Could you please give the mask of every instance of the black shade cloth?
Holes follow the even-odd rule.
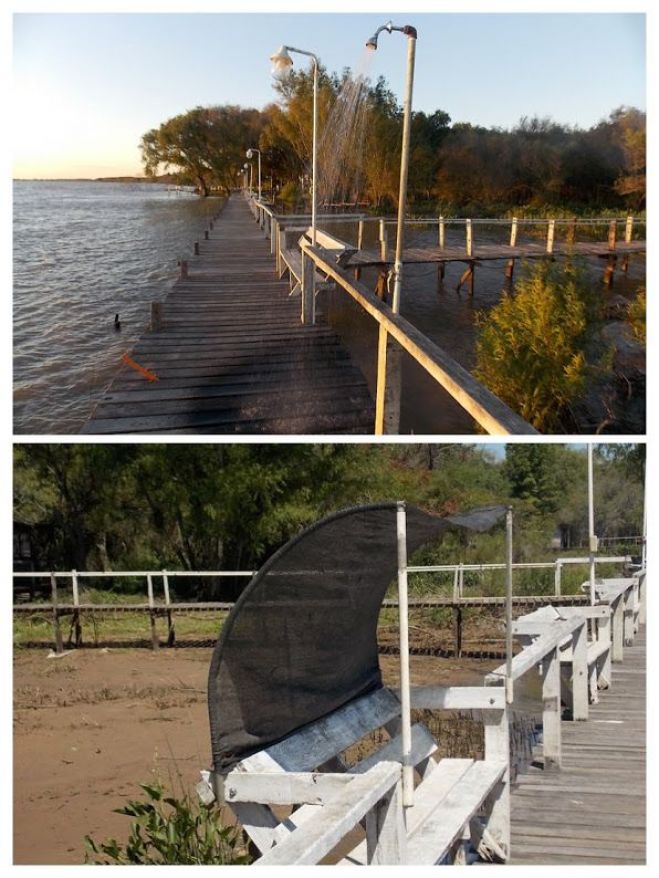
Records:
[[[334,514],[307,528],[276,552],[254,576],[228,616],[211,660],[208,688],[211,741],[214,770],[224,773],[246,756],[280,740],[301,727],[382,686],[377,649],[377,622],[385,591],[397,574],[397,502],[352,507]],[[487,530],[505,514],[505,507],[497,506],[444,517],[406,506],[408,556],[448,528],[457,526],[479,531]]]

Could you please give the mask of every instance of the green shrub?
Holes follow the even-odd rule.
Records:
[[[217,810],[192,801],[189,796],[176,798],[165,796],[163,787],[157,783],[139,785],[146,795],[143,801],[130,800],[127,805],[115,812],[134,818],[127,843],[123,847],[114,838],[100,843],[85,835],[86,862],[99,865],[120,864],[240,865],[251,862],[240,829],[219,825]]]
[[[565,425],[570,405],[582,395],[585,389],[588,370],[586,352],[593,340],[593,331],[598,314],[595,297],[583,270],[572,264],[542,263],[523,273],[514,294],[504,293],[503,298],[489,313],[479,316],[479,331],[476,344],[477,365],[474,374],[494,393],[538,429],[544,431],[561,430]]]
[[[636,297],[629,305],[627,309],[627,318],[631,327],[634,338],[644,345],[646,342],[646,292],[645,288],[640,288]]]
[[[279,193],[278,198],[283,202],[287,204],[296,204],[301,199],[301,193],[299,188],[296,183],[289,181],[283,185]]]

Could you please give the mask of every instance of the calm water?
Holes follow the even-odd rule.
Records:
[[[149,323],[150,301],[165,296],[178,273],[177,259],[191,254],[194,240],[199,240],[217,203],[149,184],[121,184],[78,182],[15,182],[14,187],[14,353],[15,429],[16,433],[77,433],[120,364],[121,355],[131,347]],[[454,289],[465,265],[448,264],[443,286],[438,289],[436,265],[406,266],[401,313],[467,369],[473,368],[476,312],[489,309],[502,297],[504,261],[478,265],[474,300],[464,291],[458,295]],[[404,362],[401,433],[472,433],[474,421],[409,358]],[[331,322],[340,332],[374,392],[377,339],[375,324],[341,291],[324,300]],[[602,263],[595,259],[590,267],[594,285],[603,295],[632,297],[645,278],[645,258],[633,257],[627,277],[617,271],[614,289],[606,293],[601,286]],[[436,232],[413,226],[407,234],[407,246],[435,244]],[[477,228],[477,241],[506,240],[507,228]],[[356,235],[354,222],[343,228],[333,224],[329,230],[349,241]],[[377,223],[367,223],[365,247],[374,246]],[[373,290],[376,273],[364,270],[362,281]],[[463,232],[448,230],[447,244],[462,240]],[[121,332],[114,331],[114,313],[120,314]],[[390,228],[390,243],[393,247],[394,229]]]
[[[148,323],[151,300],[164,296],[177,274],[177,258],[191,255],[193,242],[203,236],[209,213],[217,208],[216,201],[170,190],[160,185],[111,183],[18,181],[14,182],[14,416],[16,433],[77,433],[119,364],[121,355],[129,349]],[[114,331],[114,314],[120,314],[121,332]]]

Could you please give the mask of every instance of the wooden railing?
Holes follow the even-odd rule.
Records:
[[[15,594],[29,594],[32,600],[35,593],[43,593],[44,589],[35,585],[36,581],[43,580],[51,600],[34,603],[14,603],[14,613],[22,616],[45,615],[52,619],[54,648],[58,653],[64,649],[62,618],[72,616],[73,645],[81,646],[83,642],[83,622],[86,614],[109,615],[119,613],[144,613],[149,619],[152,648],[157,649],[161,644],[156,625],[157,618],[165,618],[167,626],[165,641],[170,646],[176,641],[175,613],[228,612],[233,606],[233,601],[173,601],[170,588],[172,580],[190,578],[251,578],[255,572],[250,570],[198,571],[145,570],[137,571],[17,571],[13,573]],[[481,603],[485,605],[503,603],[504,597],[481,598],[468,593],[464,574],[482,574],[506,569],[506,564],[458,564],[409,566],[409,575],[445,574],[453,579],[450,597],[414,594],[409,599],[409,606],[415,608],[438,606],[451,607],[456,615],[454,622],[455,655],[460,655],[462,640],[462,607]],[[141,580],[145,600],[136,602],[120,601],[105,604],[81,600],[81,585],[92,580]],[[513,564],[513,571],[536,570],[554,570],[554,596],[561,597],[562,571],[565,566],[589,566],[590,557],[558,558],[552,562],[521,562]],[[629,564],[632,556],[595,556],[595,564]],[[537,603],[545,598],[540,594],[513,597],[519,606]],[[383,601],[385,607],[396,607],[399,603],[394,598]],[[66,589],[66,598],[61,592]]]

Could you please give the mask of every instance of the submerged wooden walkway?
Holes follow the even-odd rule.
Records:
[[[300,321],[300,297],[289,297],[289,281],[277,281],[269,247],[242,196],[232,196],[207,239],[199,243],[199,255],[190,258],[189,276],[178,280],[159,308],[160,329],[144,333],[130,354],[134,362],[157,375],[158,381],[149,381],[133,367],[123,364],[81,432],[99,434],[145,433],[370,433],[374,420],[374,405],[365,380],[336,335],[326,324],[302,325]]]
[[[511,795],[511,864],[533,865],[642,864],[646,862],[646,737],[645,733],[646,663],[645,630],[642,626],[632,644],[624,649],[624,664],[613,664],[611,689],[599,692],[599,703],[591,705],[587,722],[562,722],[562,766],[560,770],[545,772],[537,766],[528,767],[518,778]]]

